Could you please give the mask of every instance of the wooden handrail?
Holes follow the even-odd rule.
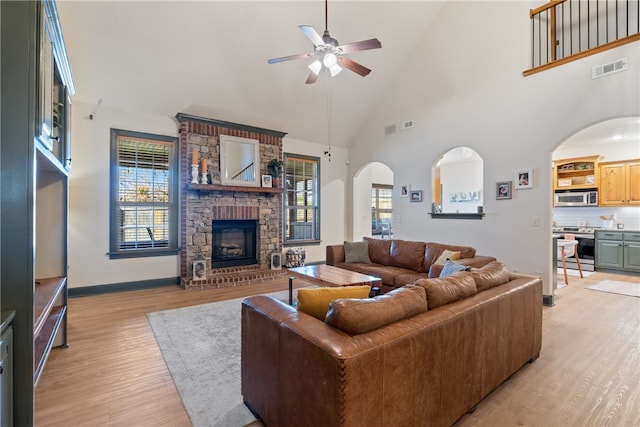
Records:
[[[553,0],[548,3],[535,9],[531,9],[530,12],[530,18],[532,18],[536,15],[557,5],[565,2],[568,0]]]
[[[534,9],[530,9],[532,47],[531,52],[531,68],[522,73],[526,76],[598,53],[640,40],[640,10],[635,6],[630,8],[629,3],[637,4],[637,0],[616,0],[612,4],[606,0],[590,0],[585,2],[581,0],[551,0],[547,3]]]

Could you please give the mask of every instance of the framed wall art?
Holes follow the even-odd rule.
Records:
[[[196,280],[203,280],[207,278],[207,273],[206,260],[204,259],[195,259],[193,262],[193,279]]]
[[[262,187],[272,187],[272,176],[270,175],[262,175],[262,183],[261,181]]]
[[[400,197],[406,198],[409,197],[409,190],[410,186],[407,184],[403,185],[402,185],[400,189]]]
[[[410,202],[422,202],[423,196],[423,191],[421,190],[411,190],[410,193]]]
[[[512,181],[502,181],[496,183],[496,199],[499,200],[511,199],[512,197]]]
[[[524,169],[522,170],[517,170],[515,173],[515,190],[524,189],[528,189],[533,188],[533,169]]]
[[[282,268],[282,253],[276,252],[275,252],[271,254],[271,269],[274,270],[278,270]]]

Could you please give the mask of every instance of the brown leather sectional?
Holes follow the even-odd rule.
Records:
[[[268,296],[256,296],[245,299],[242,306],[242,393],[245,404],[269,427],[310,426],[450,426],[478,404],[482,399],[524,365],[536,359],[541,349],[542,323],[542,281],[538,278],[508,273],[500,263],[495,262],[482,268],[437,279],[421,279],[411,286],[396,289],[373,300],[334,300],[324,322]],[[402,311],[397,308],[408,301],[415,307],[417,297],[426,305],[420,310],[411,310],[403,320],[395,320]],[[389,317],[393,322],[380,326],[380,319]],[[354,323],[351,328],[342,328],[341,323]],[[351,310],[341,314],[340,309]]]
[[[447,245],[443,243],[411,241],[396,239],[380,239],[364,238],[368,243],[369,257],[372,263],[345,263],[345,252],[344,245],[327,245],[326,250],[326,264],[381,278],[383,282],[382,292],[385,293],[392,289],[414,282],[419,279],[438,277],[442,269],[442,265],[434,264],[445,250],[460,252],[461,256],[457,263],[473,267],[480,267],[497,259],[490,256],[477,255],[475,248],[466,246]]]

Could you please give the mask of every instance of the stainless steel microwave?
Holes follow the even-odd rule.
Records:
[[[595,190],[586,190],[574,191],[568,190],[566,191],[557,191],[555,194],[554,206],[559,207],[567,206],[567,207],[590,206],[598,206],[598,192]]]

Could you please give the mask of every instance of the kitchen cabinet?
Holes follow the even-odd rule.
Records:
[[[640,158],[635,160],[612,162],[605,162],[600,164],[600,180],[599,202],[600,206],[640,206]]]
[[[585,189],[598,188],[600,180],[600,171],[598,166],[602,156],[588,156],[584,157],[574,158],[569,159],[557,160],[553,162],[553,184],[554,190],[564,190]]]
[[[600,268],[630,271],[640,271],[640,232],[616,231],[596,231],[596,269]]]
[[[0,303],[3,311],[13,311],[13,349],[16,355],[13,361],[13,417],[15,425],[24,426],[34,425],[34,404],[35,388],[53,346],[67,347],[67,246],[70,151],[70,99],[74,89],[55,2],[51,0],[21,2],[0,2],[0,16],[2,41],[1,60],[1,83],[2,101],[0,163],[0,191],[2,195],[0,234]]]

